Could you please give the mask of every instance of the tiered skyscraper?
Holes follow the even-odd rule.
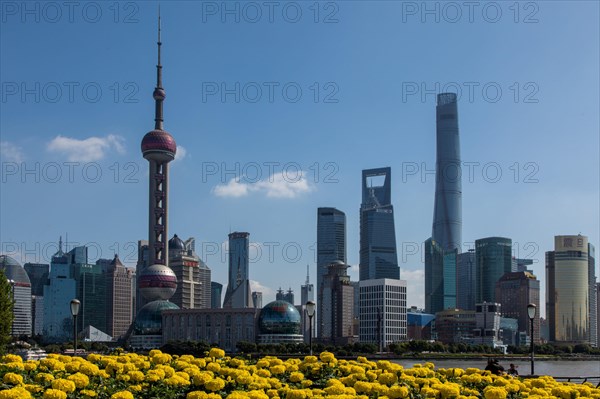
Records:
[[[381,278],[400,279],[400,271],[397,260],[393,207],[391,203],[391,167],[372,169],[362,171],[362,202],[360,210],[360,281]],[[372,185],[372,179],[383,177],[382,185]]]
[[[427,313],[435,313],[448,308],[456,308],[456,268],[458,255],[461,251],[462,235],[462,201],[460,148],[457,105],[457,97],[455,93],[442,93],[437,96],[436,117],[436,184],[432,233],[432,237],[425,242],[425,305]]]
[[[177,289],[171,300],[174,304],[183,309],[206,308],[211,308],[211,270],[199,257],[195,251],[195,239],[191,237],[184,241],[175,234],[169,241],[169,266],[173,271],[177,277],[178,285]]]
[[[161,41],[160,17],[159,15],[158,42],[157,84],[152,95],[155,101],[155,128],[144,136],[141,145],[142,154],[149,163],[149,220],[148,265],[138,277],[139,292],[148,302],[139,311],[135,320],[130,344],[135,348],[150,348],[162,345],[162,320],[161,311],[169,309],[179,309],[176,305],[168,301],[176,291],[177,285],[177,279],[175,273],[167,266],[168,258],[168,195],[169,163],[175,158],[176,150],[176,143],[173,137],[163,129],[163,102],[166,96],[165,92],[162,86]]]

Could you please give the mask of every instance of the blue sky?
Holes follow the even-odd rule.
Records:
[[[418,246],[430,236],[433,208],[435,153],[435,92],[459,90],[459,118],[463,172],[463,238],[466,243],[488,236],[512,237],[516,256],[537,259],[534,270],[544,285],[544,252],[553,249],[553,235],[582,233],[599,247],[599,7],[597,2],[474,2],[471,9],[462,2],[277,2],[167,2],[162,3],[165,126],[180,147],[171,171],[169,232],[184,237],[195,236],[197,251],[211,267],[214,280],[226,283],[227,271],[223,248],[229,231],[250,231],[254,257],[250,271],[254,286],[265,291],[265,300],[273,299],[276,288],[291,286],[298,295],[309,265],[315,278],[316,207],[333,206],[347,213],[348,257],[353,277],[358,277],[360,170],[390,165],[401,278],[409,280],[408,304],[423,306],[423,255]],[[71,242],[90,245],[91,259],[112,257],[115,250],[130,266],[136,262],[135,243],[147,237],[147,163],[140,154],[140,140],[153,127],[157,2],[79,2],[70,7],[61,2],[3,2],[1,11],[0,102],[1,163],[0,224],[1,251],[23,261],[48,261],[61,234]]]

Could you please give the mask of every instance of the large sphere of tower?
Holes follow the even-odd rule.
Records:
[[[172,297],[177,288],[177,278],[174,272],[167,266],[160,264],[154,264],[143,270],[139,278],[139,285],[140,291],[144,298],[150,301],[161,300],[166,300]]]
[[[175,156],[177,148],[174,138],[166,131],[159,129],[154,129],[146,134],[143,139],[141,144],[141,148],[144,158],[150,161],[169,162],[173,160]]]

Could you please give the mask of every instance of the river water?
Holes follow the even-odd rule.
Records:
[[[536,360],[534,364],[534,370],[536,375],[547,375],[555,377],[600,377],[600,360]],[[432,360],[436,368],[459,368],[464,369],[472,367],[480,369],[484,369],[488,363],[485,359],[441,359],[437,360]],[[507,371],[510,363],[514,363],[518,367],[519,375],[529,375],[531,370],[531,364],[529,360],[521,360],[505,359],[499,358],[500,363]],[[411,360],[393,360],[393,362],[398,363],[405,367],[410,367],[414,364],[423,364],[428,360]]]

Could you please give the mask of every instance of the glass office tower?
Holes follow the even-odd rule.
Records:
[[[322,207],[317,209],[317,308],[315,324],[318,336],[322,338],[322,332],[325,326],[323,325],[324,321],[322,316],[324,281],[325,275],[327,275],[329,265],[337,261],[346,262],[346,218],[345,213],[335,208],[329,207]]]
[[[437,96],[436,117],[436,187],[434,201],[434,210],[432,230],[432,237],[425,242],[425,289],[426,311],[433,314],[448,308],[456,308],[456,267],[462,243],[462,200],[460,147],[457,105],[457,97],[455,93],[442,93]]]
[[[444,251],[457,248],[461,253],[462,233],[462,209],[461,164],[457,104],[457,98],[455,93],[442,93],[437,96],[436,119],[436,186],[432,237]]]
[[[372,169],[362,171],[362,202],[360,210],[360,281],[385,278],[392,279],[400,279],[400,270],[398,265],[395,232],[393,207],[391,203],[391,167]]]

